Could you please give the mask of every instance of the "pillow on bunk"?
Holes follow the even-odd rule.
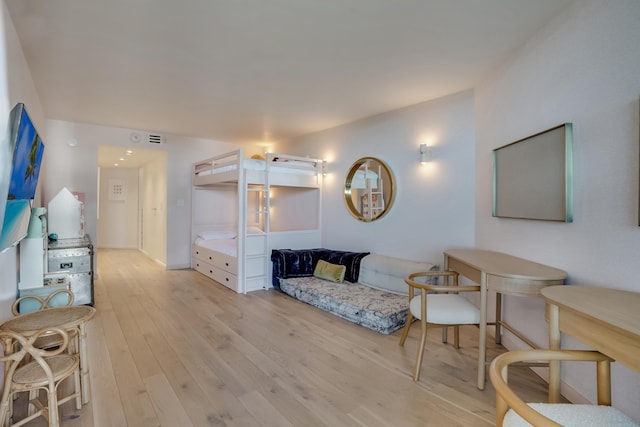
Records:
[[[260,160],[265,160],[265,157],[259,154],[255,154],[251,156],[251,159]]]
[[[236,232],[227,230],[211,230],[207,231],[202,231],[198,233],[198,237],[204,240],[221,240],[232,239],[236,238]]]
[[[303,160],[292,159],[286,158],[275,157],[271,160],[274,162],[285,162],[289,163],[294,164],[298,167],[302,167],[315,168],[316,166],[316,162],[312,162],[311,159],[309,161]]]
[[[342,265],[332,264],[322,260],[319,260],[313,273],[313,276],[323,279],[338,283],[343,283],[346,270],[346,266]]]

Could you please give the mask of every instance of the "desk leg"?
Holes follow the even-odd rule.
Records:
[[[447,343],[448,341],[448,327],[443,325],[441,335],[442,333],[442,343]],[[448,264],[448,257],[445,253],[443,265],[443,271],[449,271]],[[447,280],[449,279],[444,279]]]
[[[547,304],[549,323],[549,348],[552,350],[559,350],[561,346],[559,323],[559,307],[553,304]],[[556,360],[549,362],[549,403],[558,403],[560,400],[560,361]]]
[[[496,305],[495,328],[495,340],[496,344],[501,344],[501,325],[502,319],[501,321],[502,315],[502,295],[499,291],[496,294]]]
[[[487,317],[487,278],[485,272],[481,273],[480,296],[480,313],[479,336],[479,342],[478,371],[477,388],[484,391],[485,383],[485,374],[486,352],[486,339]]]
[[[80,367],[82,402],[83,405],[86,404],[90,401],[90,386],[89,371],[87,353],[86,335],[85,322],[83,322],[79,325]]]

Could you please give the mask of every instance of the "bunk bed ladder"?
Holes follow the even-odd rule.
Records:
[[[266,156],[265,171],[265,181],[264,206],[265,212],[263,228],[265,234],[263,252],[265,254],[263,261],[264,281],[263,285],[268,289],[270,286],[269,280],[270,274],[270,252],[269,254],[270,243],[271,223],[270,219],[271,205],[270,207],[271,195],[270,172],[271,159],[269,155]]]
[[[245,176],[245,198],[252,197],[252,203],[245,202],[245,217],[243,223],[245,228],[242,231],[245,236],[245,247],[243,259],[244,263],[243,280],[245,293],[254,290],[263,288],[267,286],[267,267],[268,255],[269,207],[269,188],[267,182],[268,172],[266,172],[264,184],[256,184],[248,183]],[[264,231],[264,234],[247,233],[248,227],[256,225]]]

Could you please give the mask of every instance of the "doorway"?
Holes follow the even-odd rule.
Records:
[[[128,147],[101,145],[98,148],[98,210],[96,247],[124,249],[136,248],[158,262],[166,265],[166,243],[167,155],[165,150],[138,149],[134,150]]]

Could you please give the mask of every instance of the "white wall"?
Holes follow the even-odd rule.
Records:
[[[10,109],[19,101],[24,103],[34,124],[45,144],[45,159],[48,148],[42,108],[28,67],[14,27],[4,2],[2,2],[0,22],[0,32],[2,39],[0,43],[0,137],[5,138]],[[18,277],[17,254],[18,250],[14,247],[0,254],[0,320],[8,318],[12,316],[10,307],[16,297]],[[6,165],[4,154],[0,154],[3,169]],[[42,181],[42,175],[39,180]]]
[[[640,3],[636,0],[587,0],[576,3],[563,15],[542,31],[476,90],[476,243],[478,247],[506,252],[566,270],[571,284],[591,285],[640,291],[640,228],[638,224],[638,170],[640,70]],[[546,129],[564,122],[572,122],[574,130],[574,222],[568,224],[491,218],[491,149]],[[544,303],[540,299],[506,297],[505,318],[542,346],[547,345],[547,326],[544,319]],[[640,374],[617,364],[613,364],[613,403],[640,421]],[[582,366],[563,369],[563,381],[583,394],[592,389],[593,375],[591,367]],[[584,347],[569,337],[563,337],[563,347]]]
[[[328,159],[330,172],[324,181],[323,191],[322,224],[323,246],[343,250],[364,250],[396,257],[442,263],[442,250],[452,247],[473,247],[474,229],[474,142],[473,93],[468,91],[361,120],[353,123],[299,138],[275,150],[288,153]],[[376,222],[366,223],[354,219],[347,211],[343,197],[343,187],[348,170],[357,159],[366,156],[376,157],[387,163],[395,176],[397,193],[394,204],[388,214]],[[422,141],[432,146],[433,160],[427,165],[419,164],[419,145]]]
[[[167,174],[166,193],[165,221],[167,246],[166,255],[158,259],[166,262],[167,268],[181,268],[190,266],[190,228],[191,180],[190,171],[193,163],[202,159],[233,150],[236,146],[228,143],[170,135],[166,135],[166,142],[158,146],[131,142],[128,135],[134,130],[54,120],[47,120],[47,137],[46,166],[43,179],[43,200],[45,204],[63,187],[85,193],[85,230],[92,236],[96,236],[97,200],[97,168],[98,146],[103,145],[113,145],[166,151],[168,160]],[[75,139],[78,145],[72,148],[66,143],[70,139]]]

